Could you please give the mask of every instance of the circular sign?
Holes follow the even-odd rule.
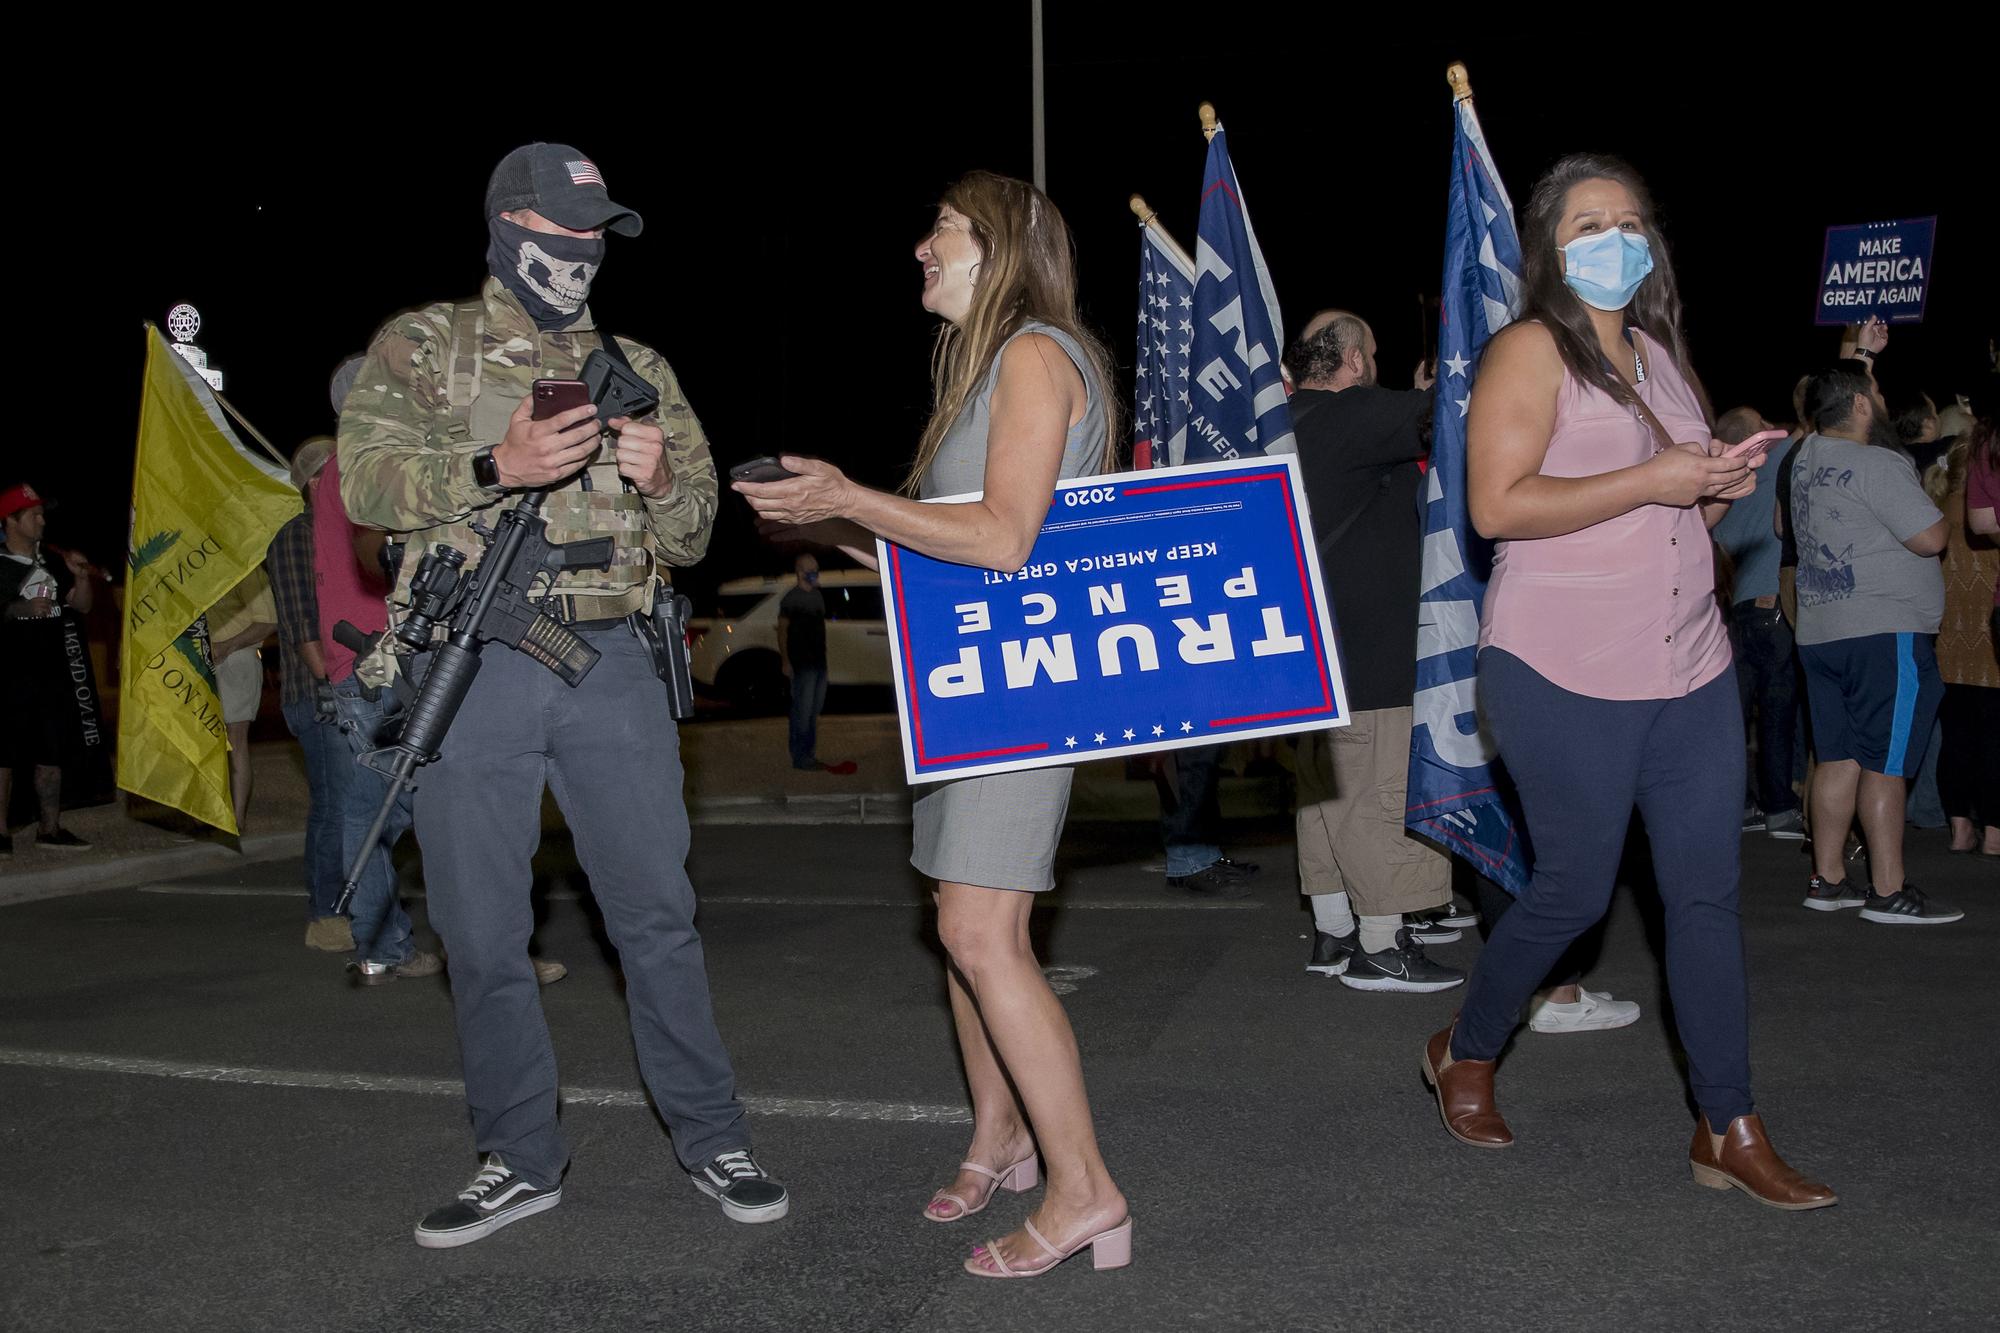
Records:
[[[200,329],[201,321],[198,311],[190,304],[183,303],[175,306],[168,314],[166,322],[169,331],[178,342],[191,342]]]

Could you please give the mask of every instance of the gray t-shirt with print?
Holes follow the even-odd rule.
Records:
[[[1929,528],[1943,517],[1921,488],[1912,461],[1900,451],[1814,433],[1802,445],[1792,474],[1790,520],[1797,535],[1798,644],[1810,645],[1883,633],[1936,633],[1943,615],[1944,583],[1939,559],[1913,553],[1902,543]]]

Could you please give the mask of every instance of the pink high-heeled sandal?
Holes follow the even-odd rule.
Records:
[[[1094,1269],[1101,1270],[1123,1267],[1131,1262],[1133,1222],[1129,1216],[1117,1226],[1082,1238],[1065,1249],[1059,1249],[1047,1241],[1031,1222],[1023,1222],[1023,1228],[1048,1256],[1046,1262],[1035,1268],[1016,1268],[1008,1265],[1001,1254],[996,1240],[990,1240],[983,1246],[978,1246],[964,1265],[967,1272],[984,1278],[1029,1278],[1047,1273],[1083,1249],[1090,1248]]]
[[[984,1210],[997,1190],[1002,1189],[1017,1193],[1035,1188],[1039,1182],[1039,1155],[1032,1152],[1027,1157],[998,1172],[972,1161],[961,1162],[959,1170],[972,1172],[992,1179],[995,1183],[976,1208],[963,1198],[944,1189],[939,1190],[927,1205],[923,1215],[928,1220],[939,1223],[955,1222]],[[949,1216],[938,1215],[934,1210],[944,1202],[957,1204],[959,1211]]]

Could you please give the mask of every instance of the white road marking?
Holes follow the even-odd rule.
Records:
[[[392,1093],[459,1098],[464,1094],[461,1080],[377,1074],[295,1070],[183,1062],[71,1052],[0,1048],[0,1065],[89,1073],[118,1074],[236,1084],[372,1093]],[[970,1124],[971,1114],[964,1107],[862,1100],[752,1095],[742,1098],[749,1112],[764,1115],[907,1123]],[[563,1088],[560,1099],[565,1106],[647,1108],[647,1097],[636,1089]]]
[[[838,897],[807,895],[697,895],[700,906],[777,906],[880,908],[919,908],[929,906],[928,898],[904,897]],[[1265,904],[1255,901],[1212,901],[1190,898],[1092,901],[1054,898],[1041,905],[1072,910],[1164,911],[1260,910]],[[302,889],[166,884],[141,886],[141,893],[181,896],[304,898]],[[545,895],[550,901],[575,901],[583,896],[573,891],[553,891]],[[403,891],[404,899],[421,900],[427,896],[422,889]]]
[[[1080,982],[1098,974],[1099,969],[1086,965],[1049,965],[1041,969],[1053,992],[1058,995],[1066,995],[1075,993]]]

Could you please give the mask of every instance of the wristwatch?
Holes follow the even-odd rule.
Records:
[[[1853,356],[1865,360],[1872,361],[1875,357],[1876,353],[1871,349],[1864,347],[1857,346],[1854,351]]]
[[[475,482],[484,489],[499,492],[506,490],[500,479],[494,457],[494,449],[490,446],[479,450],[472,455],[471,467]]]

